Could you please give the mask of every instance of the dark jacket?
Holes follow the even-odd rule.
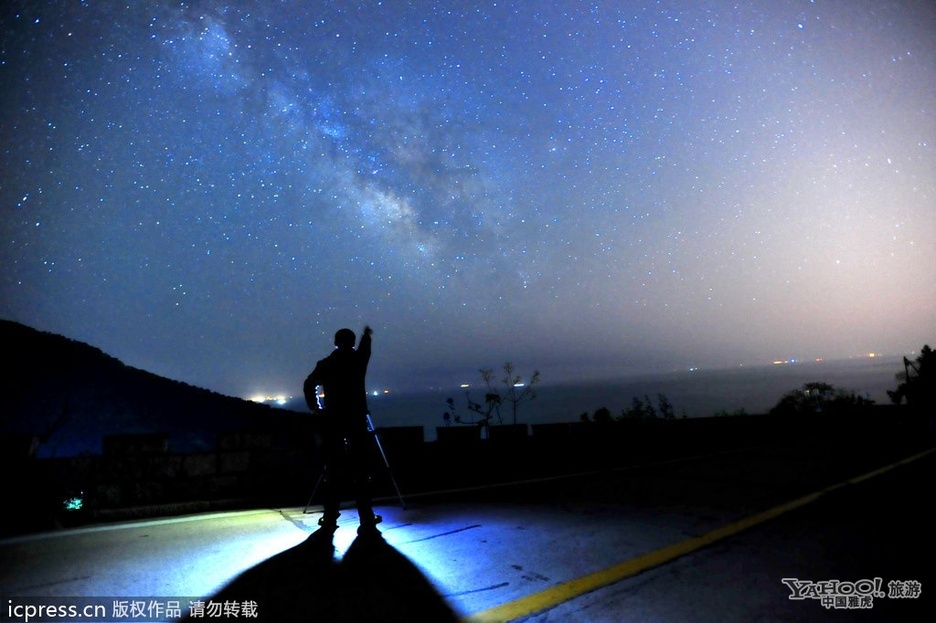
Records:
[[[307,403],[312,411],[318,408],[315,392],[316,386],[323,386],[325,416],[344,433],[367,431],[367,409],[365,379],[371,352],[371,336],[366,332],[362,337],[357,348],[337,348],[327,357],[319,361],[304,383],[304,392]]]

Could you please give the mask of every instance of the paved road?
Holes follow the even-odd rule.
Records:
[[[257,602],[261,620],[290,620],[302,613],[318,620],[452,620],[477,614],[476,620],[504,620],[497,609],[571,586],[583,578],[706,535],[771,508],[926,450],[925,439],[882,442],[866,439],[833,444],[811,441],[693,457],[605,473],[505,488],[411,499],[406,510],[385,505],[382,540],[355,539],[356,515],[345,510],[333,542],[318,537],[315,514],[305,515],[298,509],[263,510],[117,524],[0,541],[0,595],[5,600],[32,596],[177,597]],[[829,491],[815,502],[678,559],[581,595],[567,590],[559,605],[539,612],[528,608],[513,618],[535,621],[708,620],[850,620],[857,614],[864,620],[904,620],[903,616],[932,611],[929,593],[934,585],[927,567],[932,545],[933,514],[923,503],[932,481],[934,459],[931,455],[864,482]],[[917,600],[874,599],[872,612],[826,611],[816,600],[790,601],[781,577],[811,580],[882,578],[888,580],[920,580],[924,594]]]
[[[669,622],[830,621],[930,621],[936,613],[936,577],[931,556],[936,552],[932,487],[936,473],[936,454],[932,454],[865,481],[829,492],[816,501],[667,564],[568,601],[550,610],[517,620],[541,623],[553,621],[576,622],[665,621]],[[918,598],[872,597],[870,609],[849,609],[847,600],[825,607],[819,599],[791,600],[792,590],[782,583],[782,577],[808,581],[838,580],[847,582],[879,578],[882,591],[887,595],[892,580],[919,581],[922,591]]]

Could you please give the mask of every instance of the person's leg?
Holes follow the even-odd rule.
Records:
[[[376,524],[381,522],[382,518],[374,513],[370,489],[370,442],[371,444],[370,433],[349,437],[349,467],[355,491],[356,506],[359,514],[360,522],[359,534],[368,531],[376,532]]]
[[[342,484],[345,478],[345,464],[344,440],[339,437],[325,438],[323,449],[323,456],[324,462],[322,484],[322,490],[324,511],[323,515],[319,520],[319,525],[333,529],[337,528],[341,498]]]

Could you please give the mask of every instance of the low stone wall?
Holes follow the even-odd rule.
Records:
[[[379,446],[375,444],[371,458],[375,497],[396,498],[391,474],[405,495],[595,470],[739,448],[755,447],[809,438],[849,439],[893,435],[932,436],[931,418],[896,408],[876,407],[845,415],[788,417],[742,416],[667,420],[621,420],[603,423],[583,422],[522,426],[481,435],[476,427],[452,427],[436,441],[425,443],[422,426],[378,429]],[[317,438],[302,419],[290,427],[279,431],[239,431],[219,434],[213,451],[181,454],[172,452],[166,435],[124,435],[105,438],[102,455],[53,459],[33,459],[28,452],[3,457],[9,496],[23,512],[12,514],[6,533],[26,532],[91,521],[185,513],[216,509],[306,505],[322,470]],[[35,447],[28,439],[16,439],[15,448]]]

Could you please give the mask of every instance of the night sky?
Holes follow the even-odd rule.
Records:
[[[314,361],[328,354],[337,328],[375,328],[369,384],[375,388],[408,389],[478,380],[477,369],[513,361],[524,375],[538,367],[544,383],[674,369],[766,364],[778,359],[909,353],[936,339],[936,8],[932,1],[507,1],[367,2],[336,1],[138,2],[4,0],[0,65],[0,316],[91,344],[133,366],[230,395],[297,394]]]

